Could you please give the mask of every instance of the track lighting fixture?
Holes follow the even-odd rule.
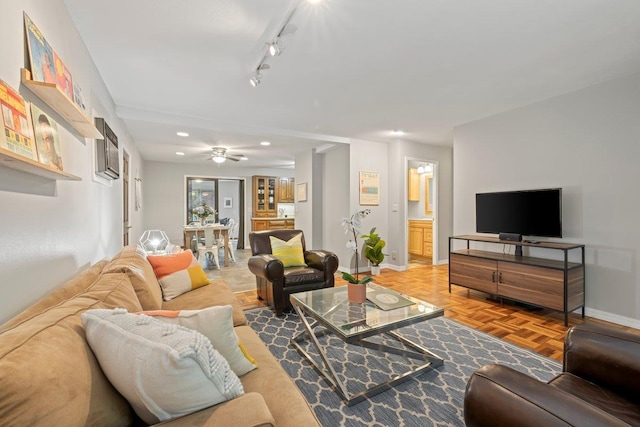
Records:
[[[292,35],[296,32],[297,26],[289,22],[297,9],[297,2],[294,2],[293,6],[287,13],[275,36],[270,40],[274,40],[269,43],[265,43],[265,47],[261,51],[261,56],[257,66],[254,71],[249,80],[250,83],[254,88],[260,84],[261,75],[260,70],[269,68],[269,65],[265,63],[268,56],[274,57],[279,55],[282,53],[283,47],[281,41],[281,37]]]

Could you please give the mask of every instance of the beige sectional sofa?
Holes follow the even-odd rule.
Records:
[[[86,340],[80,316],[86,309],[123,307],[130,312],[161,309],[169,310],[200,309],[215,305],[232,305],[234,329],[250,355],[257,360],[258,368],[240,377],[245,394],[237,398],[162,424],[168,426],[318,426],[318,420],[300,392],[276,360],[249,326],[238,301],[223,281],[213,281],[208,285],[186,293],[170,301],[163,301],[160,286],[144,254],[133,246],[127,246],[113,259],[99,262],[0,327],[0,424],[8,426],[128,426],[143,425],[127,402],[108,381]]]

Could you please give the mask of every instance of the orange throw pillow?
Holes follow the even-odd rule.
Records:
[[[206,274],[193,255],[191,249],[177,254],[161,256],[148,255],[147,258],[151,265],[163,291],[163,300],[168,301],[182,294],[192,290],[210,284]]]

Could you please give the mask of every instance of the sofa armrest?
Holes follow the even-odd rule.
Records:
[[[632,401],[636,401],[640,388],[640,336],[617,329],[595,324],[583,323],[570,328],[565,338],[564,353],[564,370],[586,380],[608,389],[628,398]]]
[[[275,427],[275,421],[261,394],[254,392],[249,392],[237,398],[183,417],[155,425],[166,427],[225,427],[229,426],[248,427]]]
[[[333,275],[337,271],[338,265],[338,259],[336,255],[332,252],[327,251],[323,250],[309,250],[304,252],[305,263],[309,266],[324,271],[325,273]]]
[[[526,427],[577,426],[626,426],[626,424],[607,413],[569,394],[508,367],[494,364],[482,367],[473,374],[467,384],[464,401],[464,419],[467,427],[509,427],[513,426]]]
[[[258,254],[249,258],[248,262],[248,266],[251,272],[255,275],[271,282],[275,279],[284,277],[284,267],[282,262],[274,256],[270,254]]]

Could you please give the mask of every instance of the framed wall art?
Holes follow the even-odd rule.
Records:
[[[379,179],[379,172],[364,171],[360,171],[359,180],[359,185],[360,205],[371,206],[375,206],[379,205],[380,188]]]
[[[296,200],[300,202],[307,201],[307,182],[303,182],[305,183],[300,183],[296,185]]]

